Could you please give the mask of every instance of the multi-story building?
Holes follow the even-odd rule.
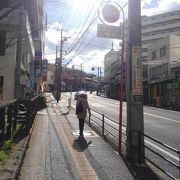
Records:
[[[29,1],[21,1],[22,3],[18,6],[14,0],[12,4],[8,4],[0,9],[0,17],[3,17],[0,21],[0,68],[0,91],[2,100],[8,100],[12,99],[16,97],[24,97],[25,92],[29,87],[31,90],[33,83],[29,83],[29,78],[34,81],[35,65],[34,67],[35,53],[37,50],[43,53],[44,45],[43,41],[44,31],[44,0],[33,0]],[[12,9],[11,13],[5,15],[3,18],[4,13]],[[19,62],[19,69],[16,67]],[[16,87],[19,87],[18,91],[17,91]],[[18,95],[14,91],[18,92]]]
[[[147,58],[148,50],[149,45],[153,43],[159,39],[163,38],[171,34],[174,35],[180,35],[180,11],[171,11],[173,12],[169,12],[161,14],[151,16],[147,17],[148,16],[142,16],[141,21],[142,31],[141,29],[142,37],[142,60],[144,60],[144,62]]]
[[[179,47],[180,41],[180,36],[171,35],[164,38],[158,40],[154,43],[149,46],[148,49],[148,73],[148,84],[149,90],[147,89],[145,90],[149,91],[149,100],[150,104],[157,106],[176,107],[177,107],[177,104],[180,104],[177,100],[179,99],[180,94],[177,93],[179,88],[180,87],[176,87],[176,78],[178,74],[173,70],[177,67],[180,62],[180,45]]]
[[[171,11],[173,12],[169,12],[161,14],[151,16],[147,17],[148,16],[142,16],[141,21],[142,31],[141,29],[142,37],[142,54],[143,70],[143,74],[144,94],[144,103],[149,104],[150,102],[150,97],[148,89],[149,87],[147,83],[149,79],[148,75],[148,64],[156,63],[155,62],[151,62],[150,63],[151,59],[150,60],[148,54],[152,53],[151,47],[152,44],[155,45],[155,43],[160,42],[157,40],[159,40],[166,37],[170,35],[180,35],[180,23],[178,23],[180,19],[180,11]],[[152,55],[155,56],[156,54]],[[163,50],[164,49],[160,50],[163,51]],[[156,61],[157,64],[157,59]]]
[[[111,67],[112,63],[116,62],[119,59],[120,55],[119,51],[115,51],[112,49],[105,55],[104,60],[104,81],[106,88],[107,95],[110,96],[110,84],[113,83],[115,82],[113,81],[112,83],[110,75],[111,73]]]

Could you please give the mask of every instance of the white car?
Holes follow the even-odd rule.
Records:
[[[77,100],[81,94],[84,94],[87,100],[87,95],[85,91],[83,90],[79,91],[77,91],[74,95],[74,99]]]

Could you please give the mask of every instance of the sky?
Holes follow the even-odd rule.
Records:
[[[108,39],[97,37],[97,24],[101,22],[97,13],[101,14],[102,0],[46,0],[47,26],[47,30],[45,33],[45,57],[49,63],[55,63],[56,53],[56,46],[60,47],[61,29],[62,29],[63,49],[63,58],[62,62],[63,66],[70,67],[74,66],[75,69],[81,69],[88,73],[92,73],[97,74],[98,67],[101,67],[103,70],[104,62],[104,56],[107,52],[111,50],[113,43],[113,49],[118,51],[120,47],[119,45],[121,40],[116,40]],[[141,0],[141,15],[151,16],[154,15],[170,11],[180,10],[180,0]],[[127,19],[128,5],[128,0],[114,0],[113,2],[117,3],[119,6],[123,7],[123,11],[125,15],[125,19]],[[120,16],[119,21],[112,25],[118,26],[123,21],[122,16],[122,12],[120,12]],[[91,71],[92,67],[94,67],[95,71]],[[58,58],[60,53],[58,52]]]

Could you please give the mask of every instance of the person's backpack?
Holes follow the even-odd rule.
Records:
[[[78,106],[76,108],[76,114],[78,114],[83,113],[84,109],[84,108],[81,102],[79,102]]]

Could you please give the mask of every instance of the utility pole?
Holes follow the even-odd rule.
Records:
[[[81,73],[81,91],[83,88],[83,83],[82,70],[82,63],[80,66],[81,70],[80,75]]]
[[[23,5],[21,2],[19,10],[19,27],[18,31],[17,44],[16,61],[16,69],[15,84],[15,97],[16,99],[20,97],[21,90],[20,89],[20,84],[21,68],[21,57],[22,49],[21,51],[22,47],[22,32],[23,16]]]
[[[61,34],[60,47],[60,56],[59,69],[59,82],[58,80],[59,84],[59,92],[60,90],[59,96],[61,99],[61,93],[62,89],[61,91],[62,87],[61,82],[62,84],[61,80],[62,82],[62,50],[63,42],[62,31],[63,31],[61,28]]]
[[[128,42],[128,47],[127,70],[127,156],[135,162],[142,163],[144,162],[144,150],[143,143],[144,145],[144,140],[143,136],[139,136],[139,132],[144,132],[143,107],[143,94],[142,73],[141,50],[141,0],[129,0],[128,3],[128,23],[129,30],[128,28],[129,33]],[[141,144],[141,146],[138,145]]]
[[[58,57],[57,58],[58,50],[58,46],[56,46],[56,53],[55,66],[54,79],[53,86],[54,84],[54,92],[58,93],[57,92],[57,77],[58,65],[58,61],[57,63]]]

